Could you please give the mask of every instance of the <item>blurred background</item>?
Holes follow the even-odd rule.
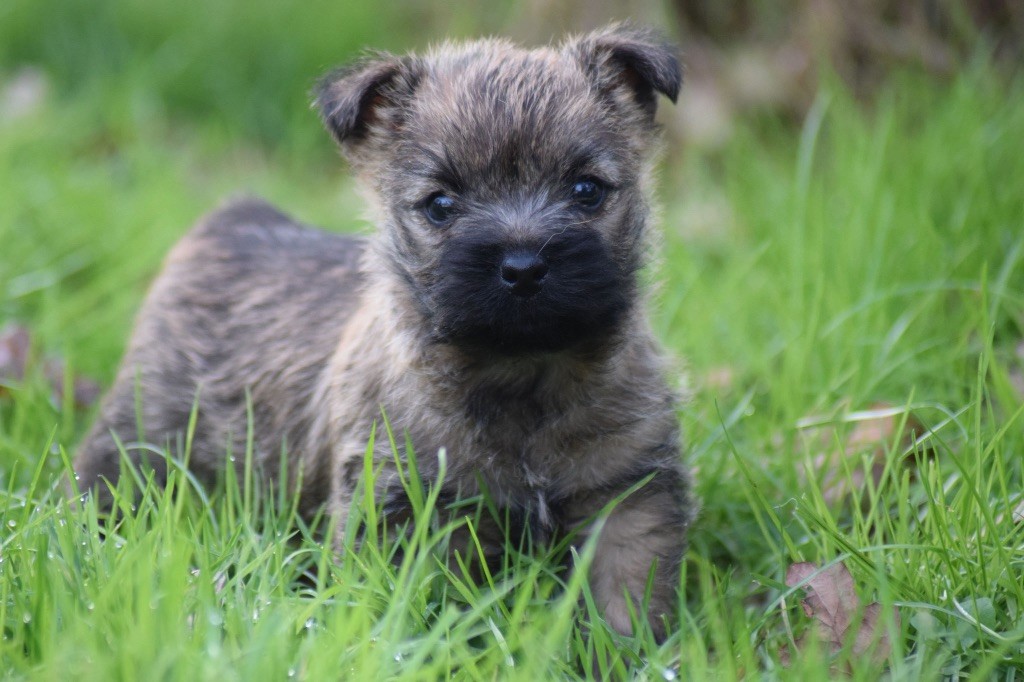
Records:
[[[808,256],[775,248],[795,239],[807,194],[779,181],[806,178],[804,142],[813,141],[828,101],[836,130],[861,130],[851,139],[870,139],[875,125],[886,143],[886,114],[869,123],[871,111],[892,112],[897,127],[914,128],[966,71],[976,74],[954,99],[978,110],[967,135],[983,135],[983,118],[995,115],[1023,56],[1024,4],[1016,0],[843,0],[494,0],[286,3],[279,0],[3,0],[0,4],[0,280],[0,325],[23,320],[33,327],[33,345],[70,358],[76,369],[103,384],[112,377],[139,300],[171,244],[201,215],[227,196],[248,193],[264,196],[303,220],[336,229],[368,229],[345,167],[309,105],[309,91],[318,76],[370,49],[413,51],[440,41],[496,34],[534,45],[623,18],[658,28],[682,45],[687,79],[678,106],[659,106],[668,137],[660,179],[667,245],[661,278],[667,282],[657,324],[659,334],[723,390],[736,383],[736,371],[764,377],[776,359],[771,353],[751,368],[750,338],[787,338],[765,300],[783,312],[806,283],[785,283],[777,276]],[[847,132],[837,132],[826,147],[849,160],[816,190],[823,219],[836,216],[831,184],[855,173],[861,141],[842,151]],[[965,116],[955,103],[920,142],[922,155],[944,150]],[[958,211],[945,187],[962,187],[961,166],[934,165],[935,216]],[[1014,152],[990,154],[983,138],[977,148],[979,184],[1013,166]],[[859,239],[853,228],[837,233],[822,219],[822,258],[831,258],[835,239]],[[906,243],[885,250],[893,259],[922,241],[898,230],[892,234]],[[734,271],[732,287],[746,291],[741,299],[706,272]],[[714,328],[712,341],[689,334],[688,318]],[[891,198],[870,186],[860,195],[884,209]],[[756,274],[771,284],[754,291],[749,284]],[[885,152],[892,158],[901,155],[899,138]],[[908,186],[923,182],[920,172],[909,170]],[[999,202],[1017,202],[1009,188]],[[920,210],[902,199],[908,216]],[[894,262],[892,272],[913,273]],[[957,256],[950,264],[974,263]]]
[[[1008,66],[1021,60],[1024,40],[1024,4],[1016,0],[845,0],[543,0],[347,2],[315,0],[298,4],[266,0],[180,0],[171,4],[139,0],[6,0],[0,7],[0,119],[28,116],[46,99],[92,98],[97,119],[111,132],[124,117],[168,117],[277,149],[299,151],[314,163],[332,154],[308,108],[308,90],[319,74],[368,48],[403,51],[446,39],[499,33],[527,43],[545,43],[567,32],[593,29],[611,20],[629,19],[657,26],[681,42],[688,68],[686,89],[679,108],[664,113],[677,153],[683,143],[714,147],[727,142],[738,116],[767,114],[798,123],[812,101],[821,78],[833,73],[859,96],[867,99],[896,67],[915,68],[939,78],[948,77],[981,52]]]

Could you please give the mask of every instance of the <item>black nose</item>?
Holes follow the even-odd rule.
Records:
[[[502,281],[510,290],[512,294],[523,297],[529,297],[539,292],[542,287],[542,283],[548,272],[548,266],[538,255],[526,252],[515,252],[507,255],[501,263],[500,274]]]

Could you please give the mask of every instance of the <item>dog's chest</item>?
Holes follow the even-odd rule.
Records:
[[[482,481],[496,500],[508,506],[523,508],[544,525],[548,524],[561,500],[573,493],[588,477],[579,476],[579,468],[587,457],[587,453],[574,433],[579,432],[580,411],[569,406],[547,404],[541,399],[532,396],[526,399],[496,401],[489,405],[475,405],[464,432],[457,465],[460,478],[470,477]]]
[[[399,420],[407,429],[417,452],[436,452],[443,447],[447,454],[447,486],[459,495],[472,494],[481,485],[501,507],[520,510],[541,526],[551,526],[563,502],[580,492],[600,488],[617,477],[629,458],[626,438],[635,417],[615,407],[615,391],[610,389],[608,375],[585,368],[553,364],[528,366],[523,364],[510,368],[473,374],[465,372],[418,374],[403,379],[432,379],[418,385],[420,393],[431,397],[418,403]]]

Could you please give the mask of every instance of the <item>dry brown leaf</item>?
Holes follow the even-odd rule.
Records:
[[[807,615],[816,619],[821,640],[830,644],[836,651],[842,646],[843,638],[850,625],[851,617],[860,605],[854,589],[852,576],[843,564],[836,564],[819,571],[818,567],[808,562],[802,562],[790,566],[786,576],[786,585],[792,587],[806,581],[807,598],[801,602],[804,611]]]
[[[0,332],[0,397],[5,394],[4,386],[22,381],[25,377],[29,366],[32,341],[30,331],[24,325],[9,325]],[[59,359],[50,357],[43,360],[43,371],[51,390],[51,398],[56,405],[63,405],[65,385],[65,364]],[[99,399],[101,392],[100,384],[89,378],[75,375],[71,379],[74,405],[79,408],[89,407]]]
[[[824,501],[831,506],[849,500],[863,504],[867,501],[865,485],[866,473],[861,459],[866,455],[871,459],[870,475],[874,485],[878,485],[885,471],[886,453],[894,441],[898,441],[897,447],[902,450],[909,450],[918,438],[929,432],[913,414],[907,414],[905,408],[887,403],[876,403],[866,410],[848,414],[842,422],[855,424],[840,448],[836,448],[835,425],[816,426],[823,420],[809,418],[798,423],[824,452],[815,457],[813,464],[814,474],[820,482]],[[913,461],[908,457],[902,464],[909,465]]]
[[[881,604],[874,602],[865,607],[861,621],[855,632],[855,638],[853,644],[853,653],[857,656],[869,655],[874,663],[879,664],[889,657],[892,647],[889,635],[889,631],[884,622],[879,622],[882,615]],[[892,613],[895,626],[899,628],[899,612],[894,609]]]
[[[854,587],[853,578],[844,564],[838,563],[821,569],[807,561],[790,565],[786,575],[786,585],[792,587],[801,586],[808,596],[800,603],[806,615],[814,619],[814,632],[821,643],[828,645],[831,653],[838,653],[852,636],[852,652],[854,656],[870,655],[872,661],[879,664],[889,656],[891,647],[888,631],[882,619],[881,605],[876,602],[862,608]],[[807,646],[808,637],[802,636],[795,641],[796,652],[790,652],[788,646],[780,653],[780,660],[786,666],[793,656]],[[891,617],[899,628],[899,612],[894,610]]]
[[[20,325],[11,325],[0,331],[0,384],[19,382],[24,378],[26,366],[31,344],[31,339],[28,329]],[[0,385],[0,393],[4,389]]]
[[[1016,346],[1015,353],[1018,363],[1016,367],[1011,368],[1009,375],[1010,382],[1015,391],[1020,399],[1024,400],[1024,340]]]
[[[72,386],[72,400],[75,407],[82,409],[88,408],[99,400],[101,393],[101,387],[97,382],[87,377],[78,375],[71,378]],[[65,377],[64,363],[56,359],[47,359],[44,365],[44,371],[52,390],[51,397],[55,404],[64,405]]]
[[[734,385],[736,381],[736,373],[734,369],[728,366],[717,366],[708,370],[702,377],[705,388],[718,392],[725,392],[731,389]]]

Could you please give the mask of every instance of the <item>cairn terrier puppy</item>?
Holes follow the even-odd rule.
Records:
[[[213,480],[226,464],[225,452],[244,453],[251,424],[255,464],[273,478],[284,451],[305,512],[325,506],[343,528],[363,467],[367,440],[383,409],[394,432],[414,445],[422,478],[435,479],[440,449],[447,453],[442,499],[452,501],[486,492],[499,510],[538,538],[575,531],[578,543],[599,530],[590,587],[609,624],[622,633],[631,633],[630,606],[638,609],[653,571],[648,617],[659,636],[677,600],[678,571],[693,510],[681,457],[676,394],[665,381],[665,362],[650,329],[638,276],[647,252],[650,156],[658,138],[654,117],[658,92],[675,102],[682,81],[676,49],[648,30],[617,25],[552,46],[527,51],[501,39],[443,45],[423,55],[375,54],[323,78],[314,104],[362,183],[379,232],[368,238],[340,236],[300,224],[260,200],[236,201],[206,217],[173,249],[145,301],[119,375],[76,459],[80,485],[108,501],[121,464],[119,451],[165,475],[166,463],[145,457],[148,442],[180,453],[194,403],[198,402],[189,466],[201,480]],[[376,492],[390,518],[401,519],[409,506],[386,438],[378,438]],[[621,497],[601,524],[593,523],[600,512]]]

